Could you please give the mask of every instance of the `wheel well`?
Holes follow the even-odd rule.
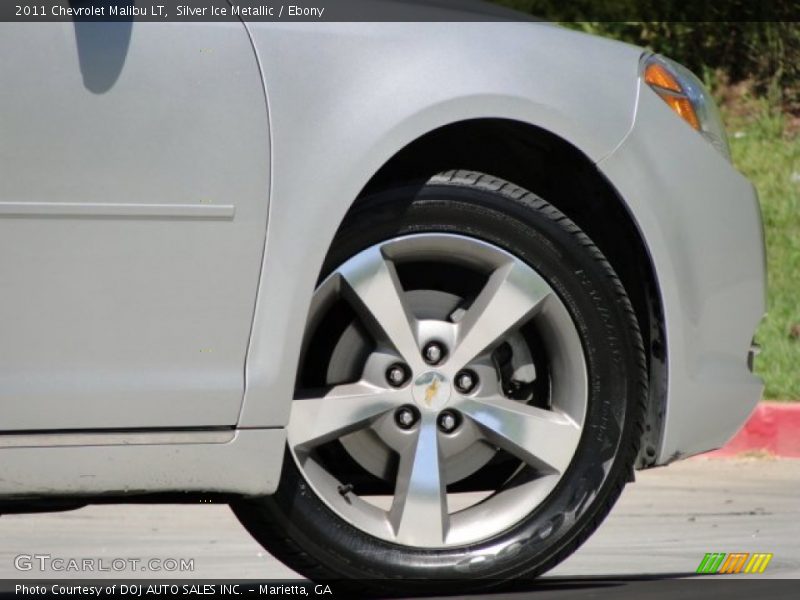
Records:
[[[644,468],[654,463],[659,442],[666,391],[666,357],[662,306],[656,278],[647,247],[632,216],[614,188],[583,153],[560,137],[533,125],[502,119],[479,119],[456,123],[433,131],[416,140],[398,152],[371,178],[358,198],[363,198],[378,190],[412,181],[425,180],[440,172],[455,169],[479,171],[510,181],[535,193],[554,205],[577,224],[601,250],[612,265],[626,289],[635,310],[647,351],[650,382],[648,414],[637,466]]]

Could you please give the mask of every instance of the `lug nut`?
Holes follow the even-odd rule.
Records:
[[[386,372],[386,378],[389,384],[393,387],[400,387],[408,380],[408,370],[403,364],[396,363],[389,367]]]
[[[474,372],[467,370],[463,370],[456,375],[455,382],[455,386],[460,393],[464,394],[468,394],[474,390],[478,382],[478,377]]]
[[[430,365],[435,365],[441,362],[445,354],[445,349],[443,345],[437,342],[430,342],[423,348],[423,359]]]
[[[414,409],[410,407],[400,407],[395,414],[395,419],[398,426],[402,429],[407,430],[414,426],[417,420],[417,415]]]
[[[438,418],[438,425],[441,431],[445,433],[451,433],[458,427],[459,421],[457,417],[453,412],[449,411],[443,411]]]

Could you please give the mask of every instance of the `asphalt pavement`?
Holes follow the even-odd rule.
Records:
[[[761,575],[713,575],[708,578],[742,583],[746,579],[800,579],[800,460],[755,457],[743,459],[692,459],[663,468],[637,473],[637,482],[628,486],[608,519],[579,551],[540,580],[537,589],[554,597],[592,597],[600,587],[627,586],[632,597],[645,597],[640,585],[657,580],[660,591],[677,584],[671,580],[694,578],[697,567],[706,552],[769,552],[775,556]],[[0,579],[94,577],[180,577],[224,579],[290,579],[300,577],[269,555],[251,539],[225,505],[138,505],[92,506],[71,512],[25,515],[4,515],[0,520]],[[53,558],[92,558],[109,562],[116,558],[193,559],[194,571],[161,573],[133,571],[78,574],[39,570],[34,560],[30,570],[17,570],[20,555],[49,555]]]

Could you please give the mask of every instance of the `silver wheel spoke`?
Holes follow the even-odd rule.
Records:
[[[307,450],[368,426],[388,411],[400,405],[409,393],[402,391],[389,391],[364,383],[337,386],[319,397],[295,399],[292,405],[289,427],[291,433],[290,442],[295,449]]]
[[[495,397],[490,399],[476,399],[466,398],[458,405],[459,409],[479,426],[488,441],[498,446],[532,466],[548,468],[558,473],[564,473],[576,449],[581,433],[580,427],[562,415],[501,397]]]
[[[435,415],[426,413],[421,421],[418,433],[409,443],[406,449],[401,453],[393,503],[388,517],[396,533],[396,542],[413,546],[442,546],[447,532],[448,516],[446,489],[441,470],[442,464],[439,448],[438,437]]]
[[[551,292],[549,285],[532,269],[520,261],[513,259],[495,270],[458,325],[458,337],[451,359],[454,369],[459,369],[465,366],[476,357],[499,343],[506,333],[527,321]]]
[[[354,304],[357,311],[365,320],[376,336],[390,343],[409,365],[418,365],[420,361],[420,352],[414,331],[414,321],[405,304],[402,288],[394,264],[385,258],[378,247],[373,247],[347,262],[338,271],[344,282],[344,290]]]

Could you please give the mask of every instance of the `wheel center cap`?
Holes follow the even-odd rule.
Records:
[[[451,393],[451,384],[443,375],[435,371],[429,371],[419,376],[415,381],[413,385],[413,396],[416,403],[422,409],[434,410],[438,411],[448,403]]]

